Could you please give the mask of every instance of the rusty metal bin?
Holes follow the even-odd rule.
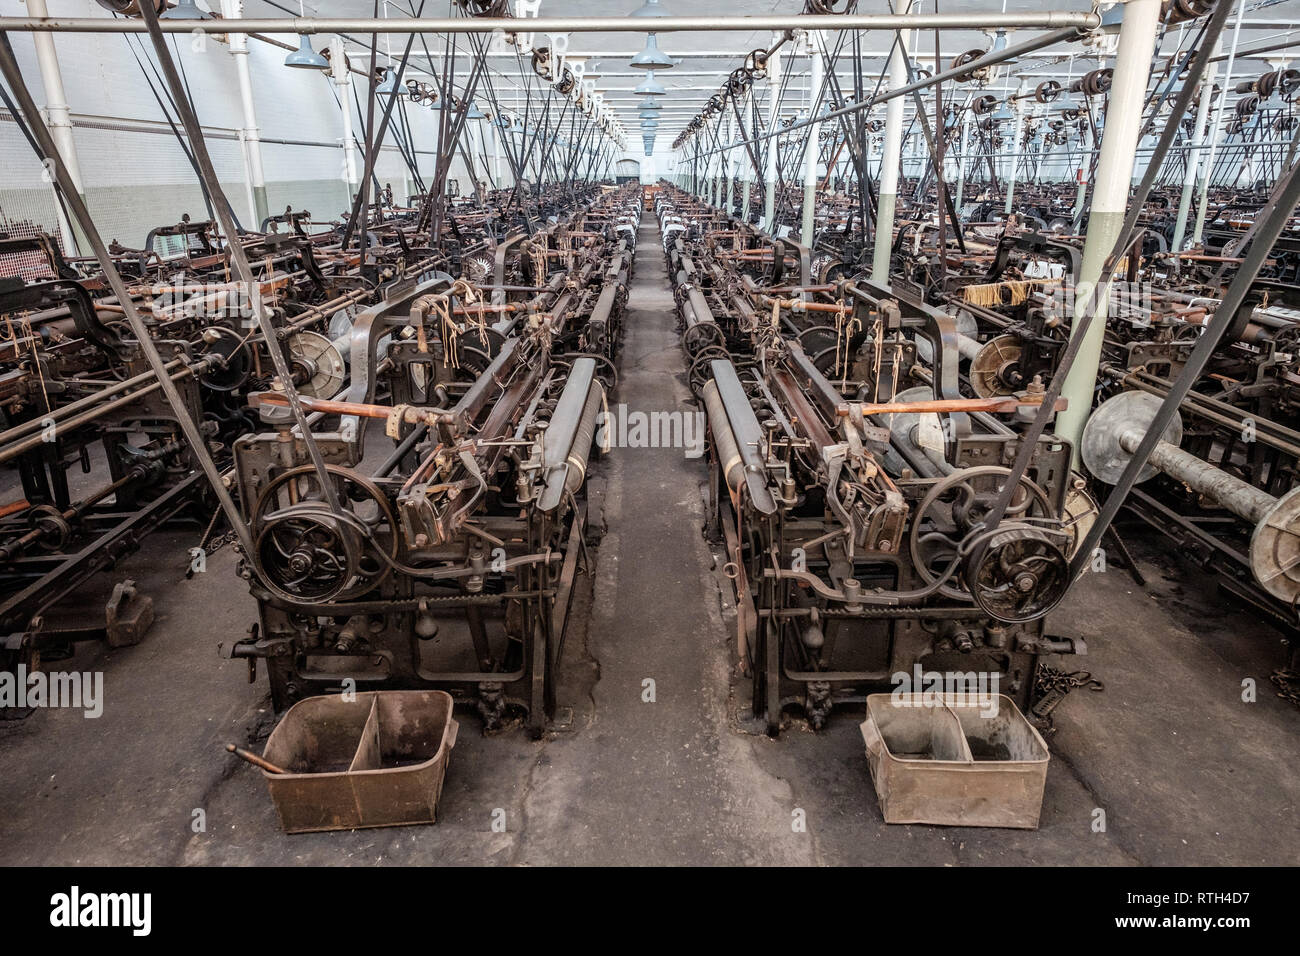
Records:
[[[452,697],[444,691],[382,691],[357,693],[352,700],[337,695],[306,698],[292,706],[269,737],[263,755],[266,760],[288,772],[281,774],[263,772],[283,830],[293,833],[427,823],[434,823],[449,758],[457,736]]]
[[[881,694],[867,696],[867,719],[860,725],[876,792],[885,822],[1037,829],[1050,754],[1044,740],[1008,697],[998,694],[996,715],[983,716],[981,704],[948,699],[933,703],[919,695]]]

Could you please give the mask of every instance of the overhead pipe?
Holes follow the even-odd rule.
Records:
[[[232,32],[305,35],[348,32],[381,33],[493,34],[498,33],[645,33],[645,20],[626,17],[444,18],[281,18],[162,20],[158,24],[163,33],[197,33],[224,34]],[[1049,11],[1010,13],[951,13],[914,15],[882,14],[719,16],[674,16],[655,19],[656,33],[697,32],[819,30],[924,30],[945,29],[988,30],[1016,28],[1058,30],[1064,28],[1094,30],[1101,26],[1101,16],[1092,12]],[[27,17],[0,17],[0,31],[56,33],[148,33],[145,21],[133,18],[84,18],[31,16]]]

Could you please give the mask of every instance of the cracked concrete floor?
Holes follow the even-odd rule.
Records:
[[[1058,709],[1041,828],[1032,832],[883,825],[872,789],[855,714],[841,710],[815,735],[796,724],[776,740],[749,734],[735,718],[746,689],[733,681],[731,607],[702,534],[701,463],[669,448],[612,451],[595,470],[592,489],[608,528],[577,604],[561,673],[558,729],[536,742],[519,729],[484,738],[473,715],[463,714],[436,826],[289,836],[280,833],[260,775],[226,755],[223,744],[261,738],[272,723],[264,679],[247,684],[244,665],[220,660],[217,645],[240,637],[255,612],[227,549],[214,556],[205,574],[184,580],[184,555],[195,533],[163,533],[123,566],[157,601],[157,622],[141,646],[111,652],[87,646],[67,668],[104,670],[107,702],[104,717],[90,721],[71,711],[40,712],[25,721],[0,723],[0,864],[859,864],[1300,864],[1300,768],[1294,759],[1300,710],[1274,696],[1267,675],[1282,659],[1278,633],[1215,596],[1212,588],[1134,532],[1133,545],[1150,583],[1143,590],[1119,569],[1085,578],[1051,621],[1054,633],[1083,635],[1092,649],[1086,660],[1055,662],[1070,669],[1085,665],[1106,682],[1104,693],[1073,692]],[[657,228],[648,220],[641,233],[617,401],[634,410],[686,410],[688,396]],[[1240,700],[1244,678],[1257,681],[1258,702]],[[803,833],[791,827],[797,810],[807,822]]]

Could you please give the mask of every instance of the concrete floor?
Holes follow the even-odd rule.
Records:
[[[100,720],[58,710],[0,724],[0,864],[931,864],[1300,864],[1300,763],[1295,760],[1300,710],[1275,696],[1267,675],[1281,661],[1280,635],[1217,596],[1152,543],[1131,541],[1150,582],[1141,590],[1119,569],[1086,577],[1052,619],[1053,633],[1084,636],[1092,652],[1085,660],[1057,662],[1072,670],[1084,665],[1107,684],[1103,694],[1077,690],[1059,706],[1040,830],[1008,831],[884,825],[871,787],[856,715],[838,711],[821,733],[793,726],[776,740],[749,733],[736,718],[746,687],[734,684],[731,612],[713,554],[701,536],[703,464],[672,448],[614,450],[595,471],[592,496],[602,503],[607,529],[587,592],[580,594],[562,668],[558,727],[540,742],[515,729],[490,738],[464,713],[436,826],[293,836],[281,835],[260,774],[225,754],[225,742],[260,744],[273,722],[264,678],[250,686],[243,664],[222,661],[217,646],[241,636],[255,613],[227,548],[211,558],[207,572],[185,581],[185,555],[198,533],[159,534],[123,567],[157,600],[157,622],[141,646],[115,651],[89,646],[62,669],[103,669],[107,704]],[[688,394],[657,228],[648,220],[641,233],[617,400],[641,411],[687,409]],[[1241,682],[1249,676],[1259,685],[1258,703],[1242,703]],[[655,702],[643,701],[644,680],[654,680]],[[791,827],[797,809],[808,822],[804,833]],[[1105,810],[1105,831],[1095,832],[1096,809]]]

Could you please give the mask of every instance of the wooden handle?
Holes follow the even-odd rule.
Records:
[[[227,751],[268,772],[276,774],[286,774],[286,771],[261,757],[234,744],[226,744]]]

